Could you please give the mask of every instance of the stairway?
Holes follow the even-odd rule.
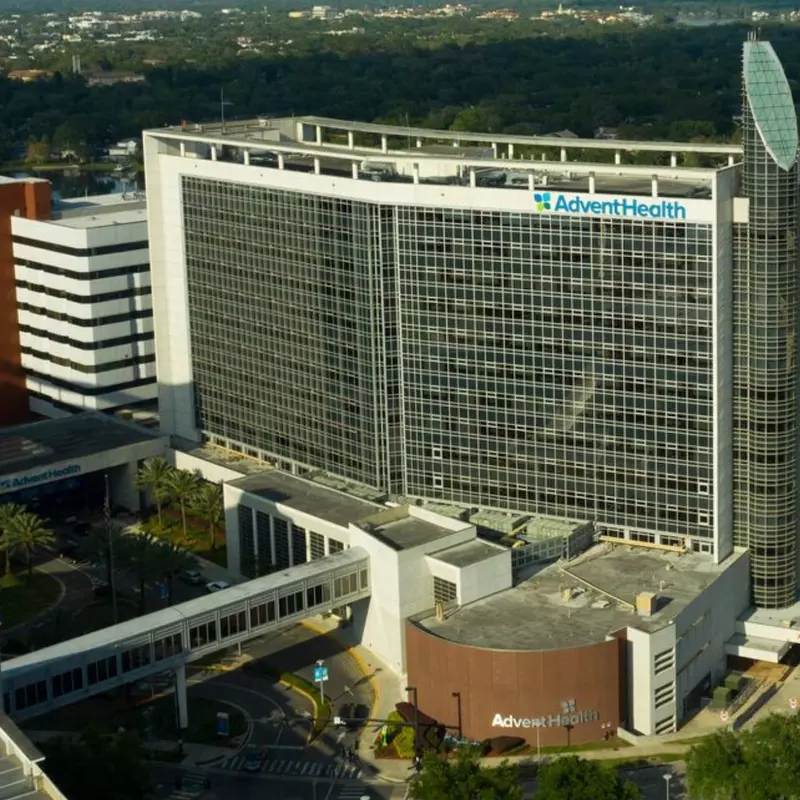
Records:
[[[2,756],[0,760],[0,800],[44,800],[48,800],[48,796],[35,788],[31,777],[24,774],[22,765],[14,756]]]

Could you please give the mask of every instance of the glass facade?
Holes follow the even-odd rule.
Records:
[[[381,253],[381,208],[367,204],[186,176],[182,186],[191,347],[197,428],[253,449],[370,483],[387,481],[386,402],[393,402],[386,388],[383,328],[390,323],[384,311]]]
[[[744,54],[743,143],[742,193],[749,198],[749,224],[736,226],[734,288],[734,543],[750,548],[754,602],[760,607],[785,607],[795,602],[797,578],[798,498],[798,376],[796,350],[798,323],[798,173],[796,159],[798,140],[794,105],[783,71],[769,43],[747,41]]]
[[[398,208],[398,260],[407,493],[476,505],[511,508],[579,519],[594,518],[604,525],[630,528],[644,539],[648,532],[711,538],[713,530],[711,228],[706,225],[600,219],[576,216],[497,213]]]

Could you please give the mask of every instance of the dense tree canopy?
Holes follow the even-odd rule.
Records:
[[[800,797],[798,778],[800,774],[800,717],[775,714],[763,719],[744,732],[720,731],[693,746],[687,757],[687,777],[691,796],[697,800],[787,800]]]
[[[564,757],[543,765],[538,772],[537,783],[536,800],[640,800],[641,792],[635,784],[621,781],[614,769],[600,762],[584,760],[576,757]]]
[[[415,800],[500,800],[522,800],[523,795],[518,779],[517,768],[505,762],[494,769],[482,768],[478,751],[462,748],[455,759],[446,760],[432,754],[425,755],[422,771],[410,781],[409,796]]]
[[[166,66],[148,70],[146,83],[89,88],[81,77],[63,77],[26,84],[0,79],[0,102],[4,113],[0,128],[0,150],[45,137],[64,146],[98,148],[151,127],[219,118],[220,89],[224,89],[229,118],[259,115],[314,114],[374,121],[409,122],[430,127],[541,134],[566,128],[590,137],[597,126],[620,126],[625,136],[680,139],[731,137],[739,109],[739,60],[746,28],[733,25],[698,29],[666,28],[612,31],[576,30],[559,35],[460,46],[456,42],[423,50],[400,43],[378,49],[369,37],[325,37],[336,45],[314,53],[241,58],[221,66]],[[773,42],[792,80],[800,78],[800,28],[775,26],[763,34]]]
[[[69,738],[53,739],[42,743],[41,748],[45,757],[45,771],[69,800],[148,800],[152,795],[152,785],[138,737],[132,733],[125,733],[113,736],[105,736],[88,729],[77,740]]]

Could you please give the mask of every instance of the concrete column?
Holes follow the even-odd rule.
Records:
[[[498,144],[493,142],[491,145],[493,152],[493,157],[496,158],[498,157]]]
[[[322,127],[318,125],[315,128],[315,140],[317,145],[322,145]]]
[[[354,149],[355,145],[354,140],[354,132],[352,131],[348,131],[347,134],[347,140],[348,148],[350,149]]]
[[[590,194],[596,194],[596,179],[594,173],[590,173],[588,179],[588,186]]]
[[[244,149],[243,152],[243,159],[244,165],[249,166],[250,164],[250,153],[248,149]]]
[[[216,162],[217,160],[217,146],[215,145],[211,145],[211,160]]]
[[[185,157],[186,153],[186,146],[185,142],[181,141],[180,144],[180,155],[181,157]]]
[[[549,176],[545,173],[542,177],[542,186],[546,187],[549,183]]]
[[[285,162],[283,153],[278,153],[278,159],[277,157],[278,164],[278,168],[282,170],[285,168]]]
[[[420,180],[420,169],[418,163],[413,163],[413,184],[419,184]]]
[[[423,146],[422,143],[422,139],[418,137],[416,140],[416,146],[417,148],[421,148]]]
[[[259,548],[259,541],[257,524],[258,520],[256,510],[251,508],[251,523],[253,540],[252,543],[253,547],[256,571],[256,575],[261,574],[261,562]]]
[[[655,174],[651,179],[651,194],[654,198],[658,196],[658,178]]]
[[[359,179],[359,171],[357,162],[352,162],[351,167],[351,175],[352,179],[357,180]]]
[[[677,154],[675,153],[671,153],[670,156],[670,166],[673,168],[677,167]]]
[[[111,506],[120,505],[134,512],[140,509],[140,495],[135,483],[138,471],[138,462],[134,461],[107,470],[109,481],[109,489]]]
[[[275,538],[274,519],[270,513],[269,517],[270,531],[270,549],[271,565],[276,565],[276,553]]]
[[[529,191],[533,191],[535,188],[535,178],[533,173],[532,172],[528,174],[528,187]]]
[[[614,158],[614,163],[618,165],[622,163],[621,151],[615,151]]]
[[[469,183],[470,187],[475,188],[476,186],[476,174],[474,168],[470,168],[469,173]]]
[[[563,147],[560,150],[560,158],[561,162],[566,162],[567,160],[567,149]]]
[[[177,704],[178,714],[178,722],[180,730],[184,730],[188,728],[188,704],[185,666],[181,665],[175,669],[175,696]]]
[[[330,555],[330,537],[328,536],[324,536],[324,554],[326,557]]]
[[[386,135],[382,135],[381,138],[381,150],[384,154],[388,152],[388,138]]]
[[[508,158],[512,160],[515,156],[514,155],[514,144],[509,142],[508,147]]]
[[[314,160],[314,174],[319,175],[321,172],[321,166],[320,159],[315,157]]]
[[[735,161],[735,157],[733,155],[729,155],[728,158],[728,165],[730,166],[734,165]]]
[[[305,545],[307,560],[309,562],[312,560],[310,544],[310,531],[306,526],[305,533]]]

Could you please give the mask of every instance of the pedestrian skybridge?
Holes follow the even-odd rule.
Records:
[[[94,695],[171,670],[178,670],[186,664],[215,652],[298,622],[313,615],[352,603],[370,596],[369,554],[359,546],[346,550],[201,597],[5,661],[0,676],[6,713],[17,719],[29,718]]]

